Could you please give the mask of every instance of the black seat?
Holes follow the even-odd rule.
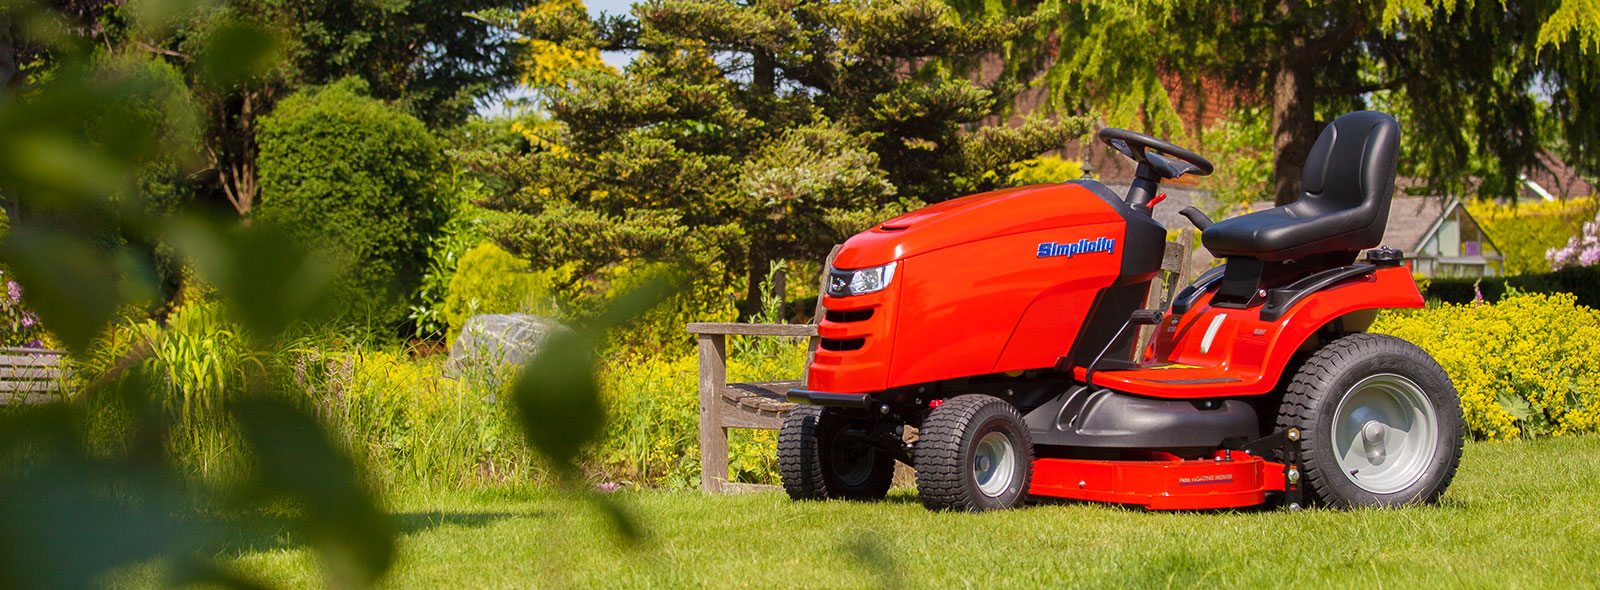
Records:
[[[1378,246],[1383,236],[1394,185],[1401,129],[1391,116],[1375,111],[1357,111],[1338,117],[1321,133],[1310,152],[1302,178],[1302,196],[1294,203],[1217,222],[1202,233],[1202,244],[1216,257],[1244,256],[1264,261],[1284,261],[1327,252],[1355,251]]]

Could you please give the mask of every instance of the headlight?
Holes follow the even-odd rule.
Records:
[[[892,262],[885,265],[871,268],[850,270],[831,269],[827,295],[835,297],[841,297],[866,294],[880,291],[887,287],[893,277],[898,262]]]

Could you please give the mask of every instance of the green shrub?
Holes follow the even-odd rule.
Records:
[[[1011,172],[1007,180],[1011,184],[1017,186],[1060,183],[1081,178],[1083,174],[1081,161],[1067,160],[1055,155],[1046,155],[1009,164]]]
[[[1441,363],[1459,392],[1468,429],[1476,438],[1493,439],[1586,433],[1600,429],[1600,346],[1600,312],[1578,304],[1571,294],[1531,294],[1512,291],[1498,303],[1443,304],[1412,311],[1384,312],[1373,326],[1371,331],[1395,335],[1419,345]]]
[[[527,261],[514,256],[490,242],[485,242],[467,252],[459,261],[442,306],[442,314],[449,330],[449,338],[452,343],[467,320],[473,315],[503,313],[524,312],[547,316],[556,316],[558,311],[551,299],[553,271],[531,272]]]
[[[480,375],[444,376],[442,356],[413,360],[399,350],[388,348],[326,349],[312,341],[304,341],[291,354],[297,374],[294,393],[313,406],[380,484],[390,489],[447,489],[483,484],[521,483],[543,479],[543,471],[525,446],[503,395],[489,384],[505,382],[502,375],[492,379]]]
[[[343,311],[359,314],[355,321],[367,320],[386,325],[397,324],[406,313],[404,298],[411,295],[426,263],[427,247],[450,212],[442,191],[444,168],[442,146],[417,119],[364,94],[360,81],[349,79],[331,85],[302,91],[282,100],[270,116],[263,118],[258,138],[262,200],[255,212],[260,219],[278,223],[343,257],[350,267],[339,289]]]
[[[461,259],[475,246],[484,241],[477,215],[477,207],[463,201],[457,205],[455,212],[434,239],[428,251],[428,262],[420,279],[408,317],[412,324],[415,336],[423,338],[447,338],[451,331],[444,314],[444,308],[450,287]],[[481,188],[481,183],[473,182],[469,190],[474,193]]]

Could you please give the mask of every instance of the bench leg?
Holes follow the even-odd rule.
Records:
[[[702,472],[701,476],[702,490],[708,494],[720,493],[724,482],[728,480],[728,452],[727,429],[722,426],[720,391],[726,386],[726,355],[724,334],[702,334],[697,337],[699,364],[699,431]]]

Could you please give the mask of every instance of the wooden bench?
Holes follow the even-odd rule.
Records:
[[[70,374],[65,361],[65,351],[25,348],[0,348],[0,404],[19,403],[39,403],[58,399],[64,383]]]
[[[814,324],[689,323],[686,330],[696,336],[699,366],[699,436],[702,469],[701,480],[702,490],[709,494],[733,492],[776,490],[778,486],[728,482],[728,445],[727,428],[780,429],[784,418],[793,405],[785,400],[786,392],[805,385],[805,369],[801,371],[801,379],[747,383],[727,383],[727,336],[805,337],[809,339],[809,350],[814,352],[818,346],[817,329]],[[1165,309],[1177,292],[1194,277],[1189,258],[1194,230],[1188,229],[1180,233],[1178,242],[1167,242],[1160,274],[1150,293],[1146,308]],[[1155,326],[1145,326],[1140,335],[1138,350],[1143,350]],[[818,314],[822,310],[818,296]]]
[[[701,480],[702,490],[708,493],[777,489],[773,486],[728,482],[728,447],[727,428],[767,429],[776,430],[781,428],[784,417],[793,405],[785,400],[786,392],[804,385],[804,368],[801,379],[748,383],[726,383],[726,337],[730,335],[806,337],[810,342],[810,350],[815,351],[817,344],[817,330],[815,324],[772,324],[692,323],[686,328],[697,337],[699,368],[699,403],[700,421],[699,436],[702,469]]]

